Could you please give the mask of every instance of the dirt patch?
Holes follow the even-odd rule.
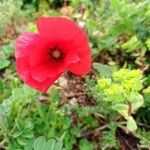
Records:
[[[76,76],[70,73],[67,73],[65,76],[66,81],[67,79],[67,87],[65,91],[65,94],[70,103],[73,104],[77,103],[85,106],[92,106],[96,104],[92,97],[89,97],[87,93],[86,84],[86,79],[78,76]],[[91,75],[90,73],[89,76]]]

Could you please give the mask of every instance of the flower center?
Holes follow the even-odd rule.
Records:
[[[59,50],[55,49],[57,50],[54,50],[52,54],[53,58],[57,58],[56,59],[60,58],[61,54]]]
[[[54,61],[58,61],[63,59],[64,57],[64,52],[63,54],[62,49],[56,46],[56,47],[50,49],[49,57],[50,56],[49,58]]]

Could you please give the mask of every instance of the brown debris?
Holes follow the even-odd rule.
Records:
[[[139,142],[139,140],[134,136],[130,133],[128,134],[124,133],[126,132],[120,128],[117,128],[116,132],[116,136],[118,139],[120,143],[121,149],[122,150],[139,150],[138,144]]]

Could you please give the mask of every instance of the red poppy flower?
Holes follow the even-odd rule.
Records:
[[[59,78],[65,71],[69,71],[75,74],[80,76],[84,75],[89,72],[91,65],[91,53],[90,49],[88,45],[88,40],[86,35],[74,22],[70,20],[65,18],[56,17],[42,17],[37,20],[37,27],[39,33],[25,33],[20,36],[16,41],[16,50],[15,54],[16,60],[16,64],[18,73],[25,83],[34,88],[41,91],[46,91],[55,80]]]

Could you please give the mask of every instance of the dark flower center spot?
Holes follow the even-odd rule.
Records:
[[[63,54],[62,49],[56,46],[56,47],[50,49],[50,59],[56,61],[62,60],[64,57],[64,52]]]

